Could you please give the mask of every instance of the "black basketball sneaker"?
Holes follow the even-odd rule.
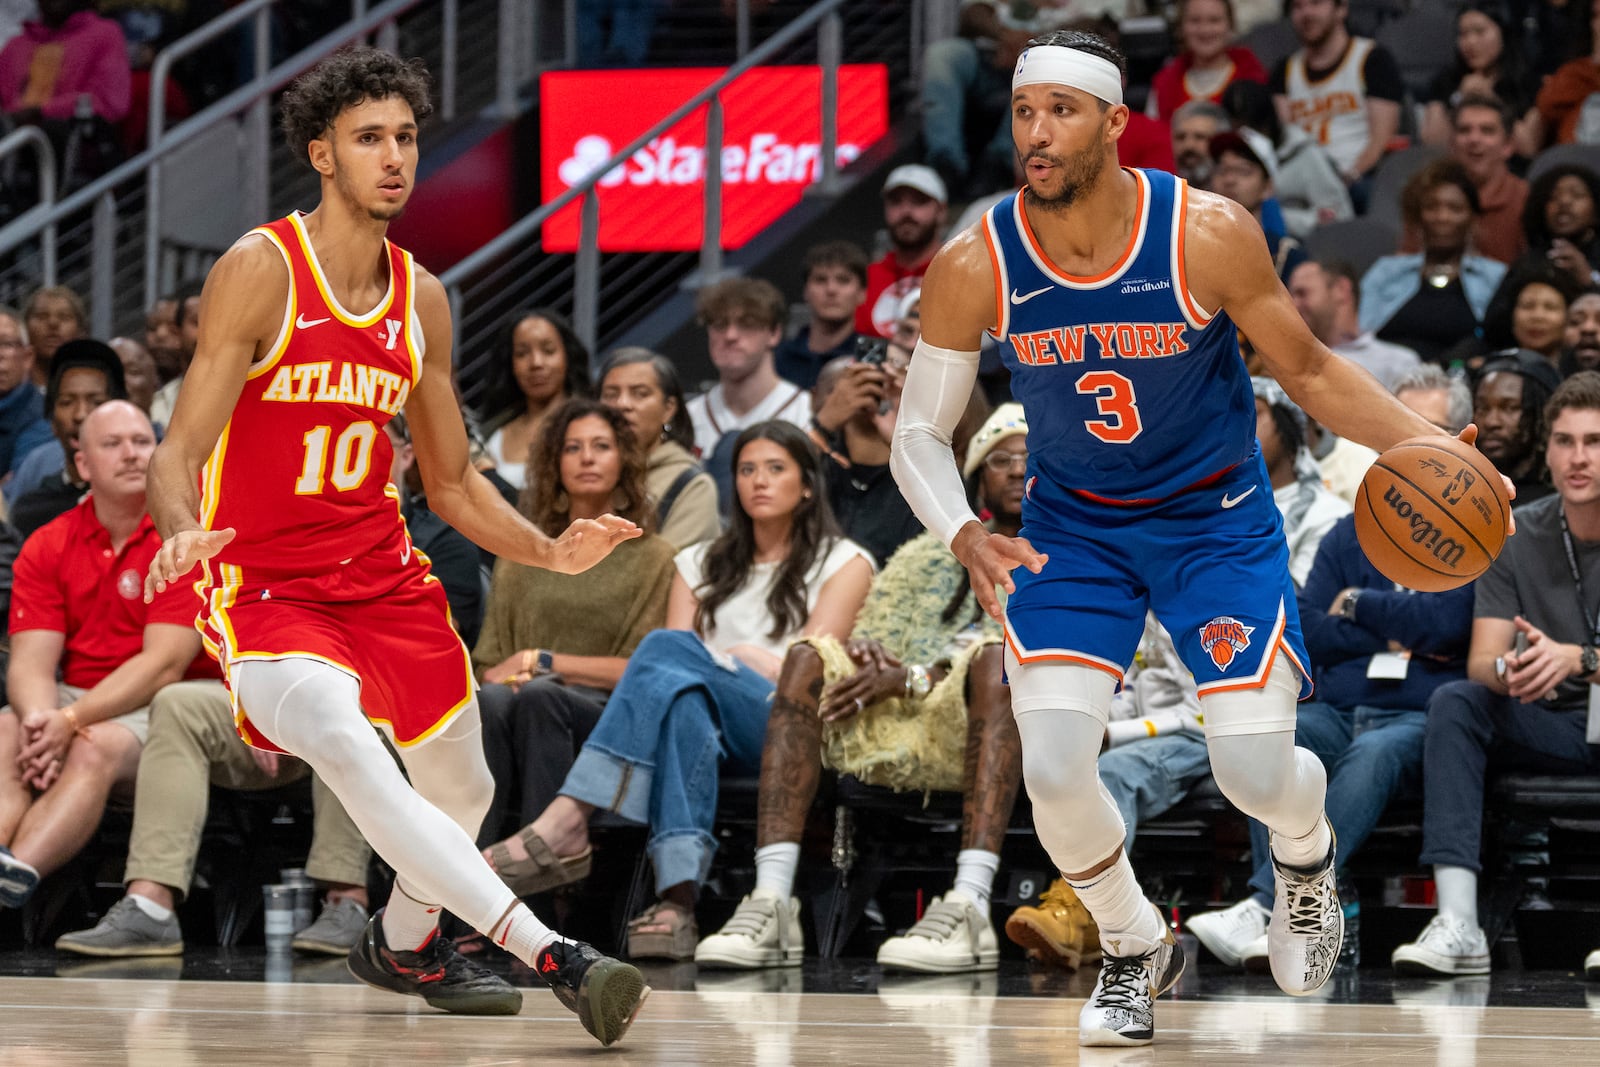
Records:
[[[650,991],[638,969],[629,964],[606,956],[586,943],[557,941],[538,952],[535,962],[535,973],[550,987],[562,1004],[577,1013],[583,1026],[604,1045],[609,1046],[621,1038],[635,1019]]]
[[[516,1015],[522,1007],[522,993],[503,978],[460,955],[452,941],[435,931],[425,944],[415,951],[393,950],[385,944],[380,911],[369,920],[364,933],[348,954],[347,965],[352,975],[375,988],[422,997],[430,1006],[452,1013],[474,1015]]]

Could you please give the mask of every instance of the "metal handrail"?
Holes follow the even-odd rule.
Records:
[[[439,275],[451,301],[453,326],[459,342],[462,290],[466,279],[525,242],[553,215],[581,197],[580,236],[574,283],[574,329],[586,346],[594,347],[598,275],[598,198],[595,191],[601,178],[683,119],[709,103],[707,136],[704,227],[699,274],[709,279],[721,270],[720,221],[720,153],[712,155],[712,144],[720,144],[723,133],[720,95],[735,79],[769,59],[816,26],[818,30],[820,64],[823,70],[821,101],[837,100],[837,81],[842,35],[839,9],[846,0],[821,0],[741,59],[716,80],[593,169],[586,178],[512,224],[497,237]],[[820,151],[822,171],[818,185],[827,192],[837,187],[837,152]],[[822,111],[821,145],[837,145],[836,108]]]
[[[57,196],[57,170],[53,147],[47,135],[38,126],[21,126],[0,139],[0,161],[26,145],[35,148],[38,163],[37,180],[41,195],[40,203],[35,205],[19,216],[16,222],[24,222],[36,215],[47,215]],[[57,282],[55,227],[53,220],[44,224],[45,239],[42,250],[43,286],[54,286]]]

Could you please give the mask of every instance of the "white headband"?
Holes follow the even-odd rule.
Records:
[[[1075,49],[1052,45],[1028,46],[1019,56],[1013,79],[1013,89],[1035,84],[1058,84],[1081,90],[1111,104],[1121,104],[1123,100],[1121,73],[1115,64],[1103,58]]]

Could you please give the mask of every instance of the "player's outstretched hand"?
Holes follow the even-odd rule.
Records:
[[[1458,437],[1463,443],[1474,446],[1478,435],[1478,429],[1474,423],[1469,423],[1460,433]],[[1516,496],[1516,487],[1508,476],[1501,474],[1502,479],[1508,498],[1514,501]],[[1514,515],[1508,513],[1506,536],[1514,535],[1516,527]]]
[[[152,560],[144,584],[144,602],[149,603],[170,584],[185,574],[198,563],[216,556],[235,537],[236,531],[230,527],[220,530],[188,530],[179,532],[165,542]]]
[[[546,568],[560,573],[573,574],[581,573],[601,561],[621,542],[642,536],[643,531],[633,522],[607,513],[594,520],[582,519],[572,522],[559,539],[553,543]]]
[[[1008,537],[988,532],[981,524],[972,521],[958,533],[951,546],[953,552],[968,571],[972,586],[980,605],[989,616],[999,621],[1002,613],[995,587],[1004,588],[1008,595],[1016,589],[1009,573],[1019,565],[1039,574],[1049,557],[1036,551],[1026,539]]]

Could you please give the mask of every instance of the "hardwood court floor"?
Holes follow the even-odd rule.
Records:
[[[751,1064],[769,1067],[816,1064],[935,1065],[1085,1064],[1124,1067],[1197,1064],[1230,1065],[1488,1067],[1600,1063],[1600,994],[1566,1001],[1573,1007],[1474,1007],[1448,1001],[1485,1000],[1440,982],[1393,990],[1382,1004],[1296,1001],[1280,995],[1210,994],[1159,1004],[1157,1045],[1132,1049],[1079,1049],[1074,1041],[1078,998],[949,993],[952,982],[885,982],[860,993],[766,992],[770,984],[749,976],[699,980],[697,989],[658,989],[622,1044],[605,1051],[547,991],[530,989],[520,1017],[469,1020],[435,1013],[415,1001],[355,985],[331,965],[288,982],[204,981],[162,979],[159,966],[144,980],[91,977],[0,977],[0,1063],[8,1067],[289,1067],[408,1067],[412,1065],[613,1064]]]

